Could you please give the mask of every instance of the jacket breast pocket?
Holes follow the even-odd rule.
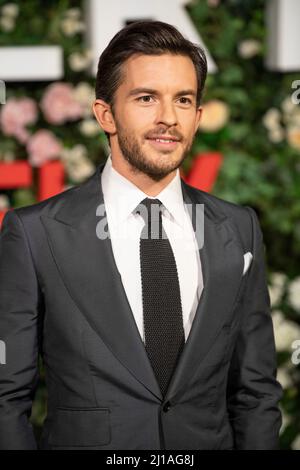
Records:
[[[58,407],[55,412],[53,421],[51,425],[48,443],[57,447],[86,447],[99,446],[109,444],[111,439],[110,422],[110,410],[107,408],[68,408]]]

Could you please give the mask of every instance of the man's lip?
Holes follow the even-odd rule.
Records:
[[[173,150],[172,151],[178,147],[179,141],[171,140],[173,141],[167,140],[147,139],[150,143],[150,146],[160,151],[166,150],[167,151]]]
[[[154,140],[158,139],[163,140],[170,140],[178,142],[179,140],[178,138],[170,136],[157,136],[153,137],[149,137],[146,139],[150,140]]]

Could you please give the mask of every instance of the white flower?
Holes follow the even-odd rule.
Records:
[[[69,148],[64,148],[61,154],[61,157],[63,161],[68,162],[76,162],[83,159],[87,157],[87,149],[83,144],[78,144],[73,147],[74,148],[68,149]]]
[[[1,8],[1,12],[3,16],[5,16],[15,18],[19,13],[19,7],[17,4],[13,3],[7,3]]]
[[[282,142],[285,136],[285,132],[283,128],[282,127],[278,127],[271,130],[268,135],[270,141],[274,143],[277,143]]]
[[[74,95],[76,100],[80,102],[80,104],[86,105],[86,104],[90,105],[95,98],[95,92],[93,87],[86,82],[80,82],[74,89]]]
[[[90,65],[92,61],[92,55],[91,51],[87,51],[80,53],[75,52],[71,54],[68,58],[69,65],[72,70],[76,72],[82,71],[88,68]]]
[[[65,15],[66,17],[74,19],[79,19],[81,16],[81,12],[80,8],[79,8],[73,7],[75,8],[71,8],[67,10],[66,9]]]
[[[83,109],[83,113],[85,117],[90,117],[93,113],[92,106],[93,102],[95,99],[95,93],[94,88],[89,85],[88,83],[84,82],[80,82],[74,89],[73,95],[75,100],[80,104]]]
[[[94,119],[84,119],[79,125],[80,132],[84,135],[90,137],[92,137],[99,134],[101,130],[96,120]]]
[[[300,107],[298,106],[299,107],[295,107],[294,111],[291,115],[290,119],[290,123],[293,127],[297,127],[300,128]]]
[[[82,21],[78,21],[78,20],[71,17],[65,17],[61,22],[61,29],[65,36],[72,37],[77,34],[83,32],[85,29],[85,25]]]
[[[299,276],[290,283],[288,287],[288,298],[289,302],[294,309],[300,311],[300,276]]]
[[[205,132],[215,132],[219,130],[224,127],[227,123],[229,118],[229,109],[226,103],[220,100],[215,99],[208,102],[203,105],[203,111],[200,122],[199,129]]]
[[[94,165],[90,160],[86,159],[85,159],[75,164],[77,165],[67,165],[66,169],[69,177],[75,182],[78,183],[83,181],[87,178],[92,175],[95,170],[95,166]]]
[[[4,194],[0,194],[0,211],[6,210],[6,209],[10,207],[10,202],[8,196]]]
[[[4,17],[0,17],[0,29],[1,29],[5,32],[11,32],[15,27],[15,19],[12,17],[6,16],[2,16]]]
[[[281,104],[281,108],[285,114],[289,115],[290,114],[291,114],[296,106],[292,101],[291,96],[288,96],[283,100]]]
[[[61,156],[67,173],[70,178],[76,183],[84,181],[88,177],[94,172],[95,168],[93,162],[88,159],[87,154],[87,148],[83,145],[79,144],[70,149],[64,149]]]
[[[247,59],[251,58],[258,54],[260,52],[261,48],[261,43],[258,41],[254,39],[246,39],[239,44],[238,49],[239,54],[242,58]]]
[[[286,320],[280,311],[276,310],[277,311],[273,311],[272,316],[274,330],[275,342],[277,351],[291,351],[291,346],[294,340],[300,339],[300,328],[296,323],[289,320]]]
[[[276,108],[270,108],[264,115],[262,120],[264,125],[267,129],[271,131],[280,127],[280,123],[281,115],[280,111]]]
[[[280,430],[280,435],[282,434],[286,427],[290,424],[291,420],[291,416],[286,413],[283,409],[279,403],[279,407],[282,415],[282,424]]]
[[[284,117],[284,121],[288,128],[292,129],[297,128],[299,131],[300,125],[300,107],[296,108],[290,113],[285,115]]]
[[[272,313],[272,318],[274,330],[276,331],[280,326],[284,320],[284,317],[281,311],[277,310],[274,310]]]
[[[275,272],[277,273],[272,273],[271,278],[271,285],[267,286],[269,287],[269,292],[271,301],[271,305],[272,307],[280,302],[283,293],[284,285],[286,281],[287,278],[285,274]]]
[[[288,388],[293,385],[293,383],[291,377],[287,368],[281,367],[277,369],[277,379],[278,381],[284,389]]]
[[[291,445],[291,448],[294,450],[300,450],[300,435],[299,433],[293,441]]]
[[[300,107],[295,105],[293,105],[293,108],[287,114],[287,112],[283,114],[283,121],[289,129],[290,128],[300,128]]]

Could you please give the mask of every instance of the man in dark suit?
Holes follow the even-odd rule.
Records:
[[[48,449],[277,449],[281,417],[278,404],[283,392],[276,378],[276,356],[265,268],[263,238],[255,211],[220,199],[187,185],[180,177],[179,168],[190,149],[201,118],[200,101],[206,75],[206,59],[202,50],[188,41],[170,24],[149,21],[134,23],[120,31],[112,40],[100,58],[96,85],[95,116],[110,140],[111,154],[87,181],[37,204],[8,212],[3,220],[0,257],[0,333],[6,347],[6,363],[0,365],[0,449],[37,449],[29,418],[34,394],[38,381],[38,354],[43,357],[48,395],[47,413],[39,448]]]

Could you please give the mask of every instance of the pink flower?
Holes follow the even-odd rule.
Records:
[[[68,83],[54,83],[47,87],[41,102],[41,107],[47,121],[52,124],[61,124],[69,120],[76,120],[81,118],[83,114],[83,110],[80,104],[75,99],[73,93],[73,88]]]
[[[27,144],[27,150],[29,157],[29,161],[32,166],[38,167],[44,164],[49,160],[54,158],[59,157],[62,151],[62,147],[60,143],[53,133],[45,129],[41,129],[36,132],[30,139]]]
[[[25,126],[36,123],[37,117],[37,107],[35,101],[29,98],[23,98],[19,99],[15,98],[10,98],[7,102],[3,107],[2,111],[0,115],[0,122],[2,130],[5,135],[13,136],[17,138],[21,143],[26,143],[30,135],[28,131]]]

